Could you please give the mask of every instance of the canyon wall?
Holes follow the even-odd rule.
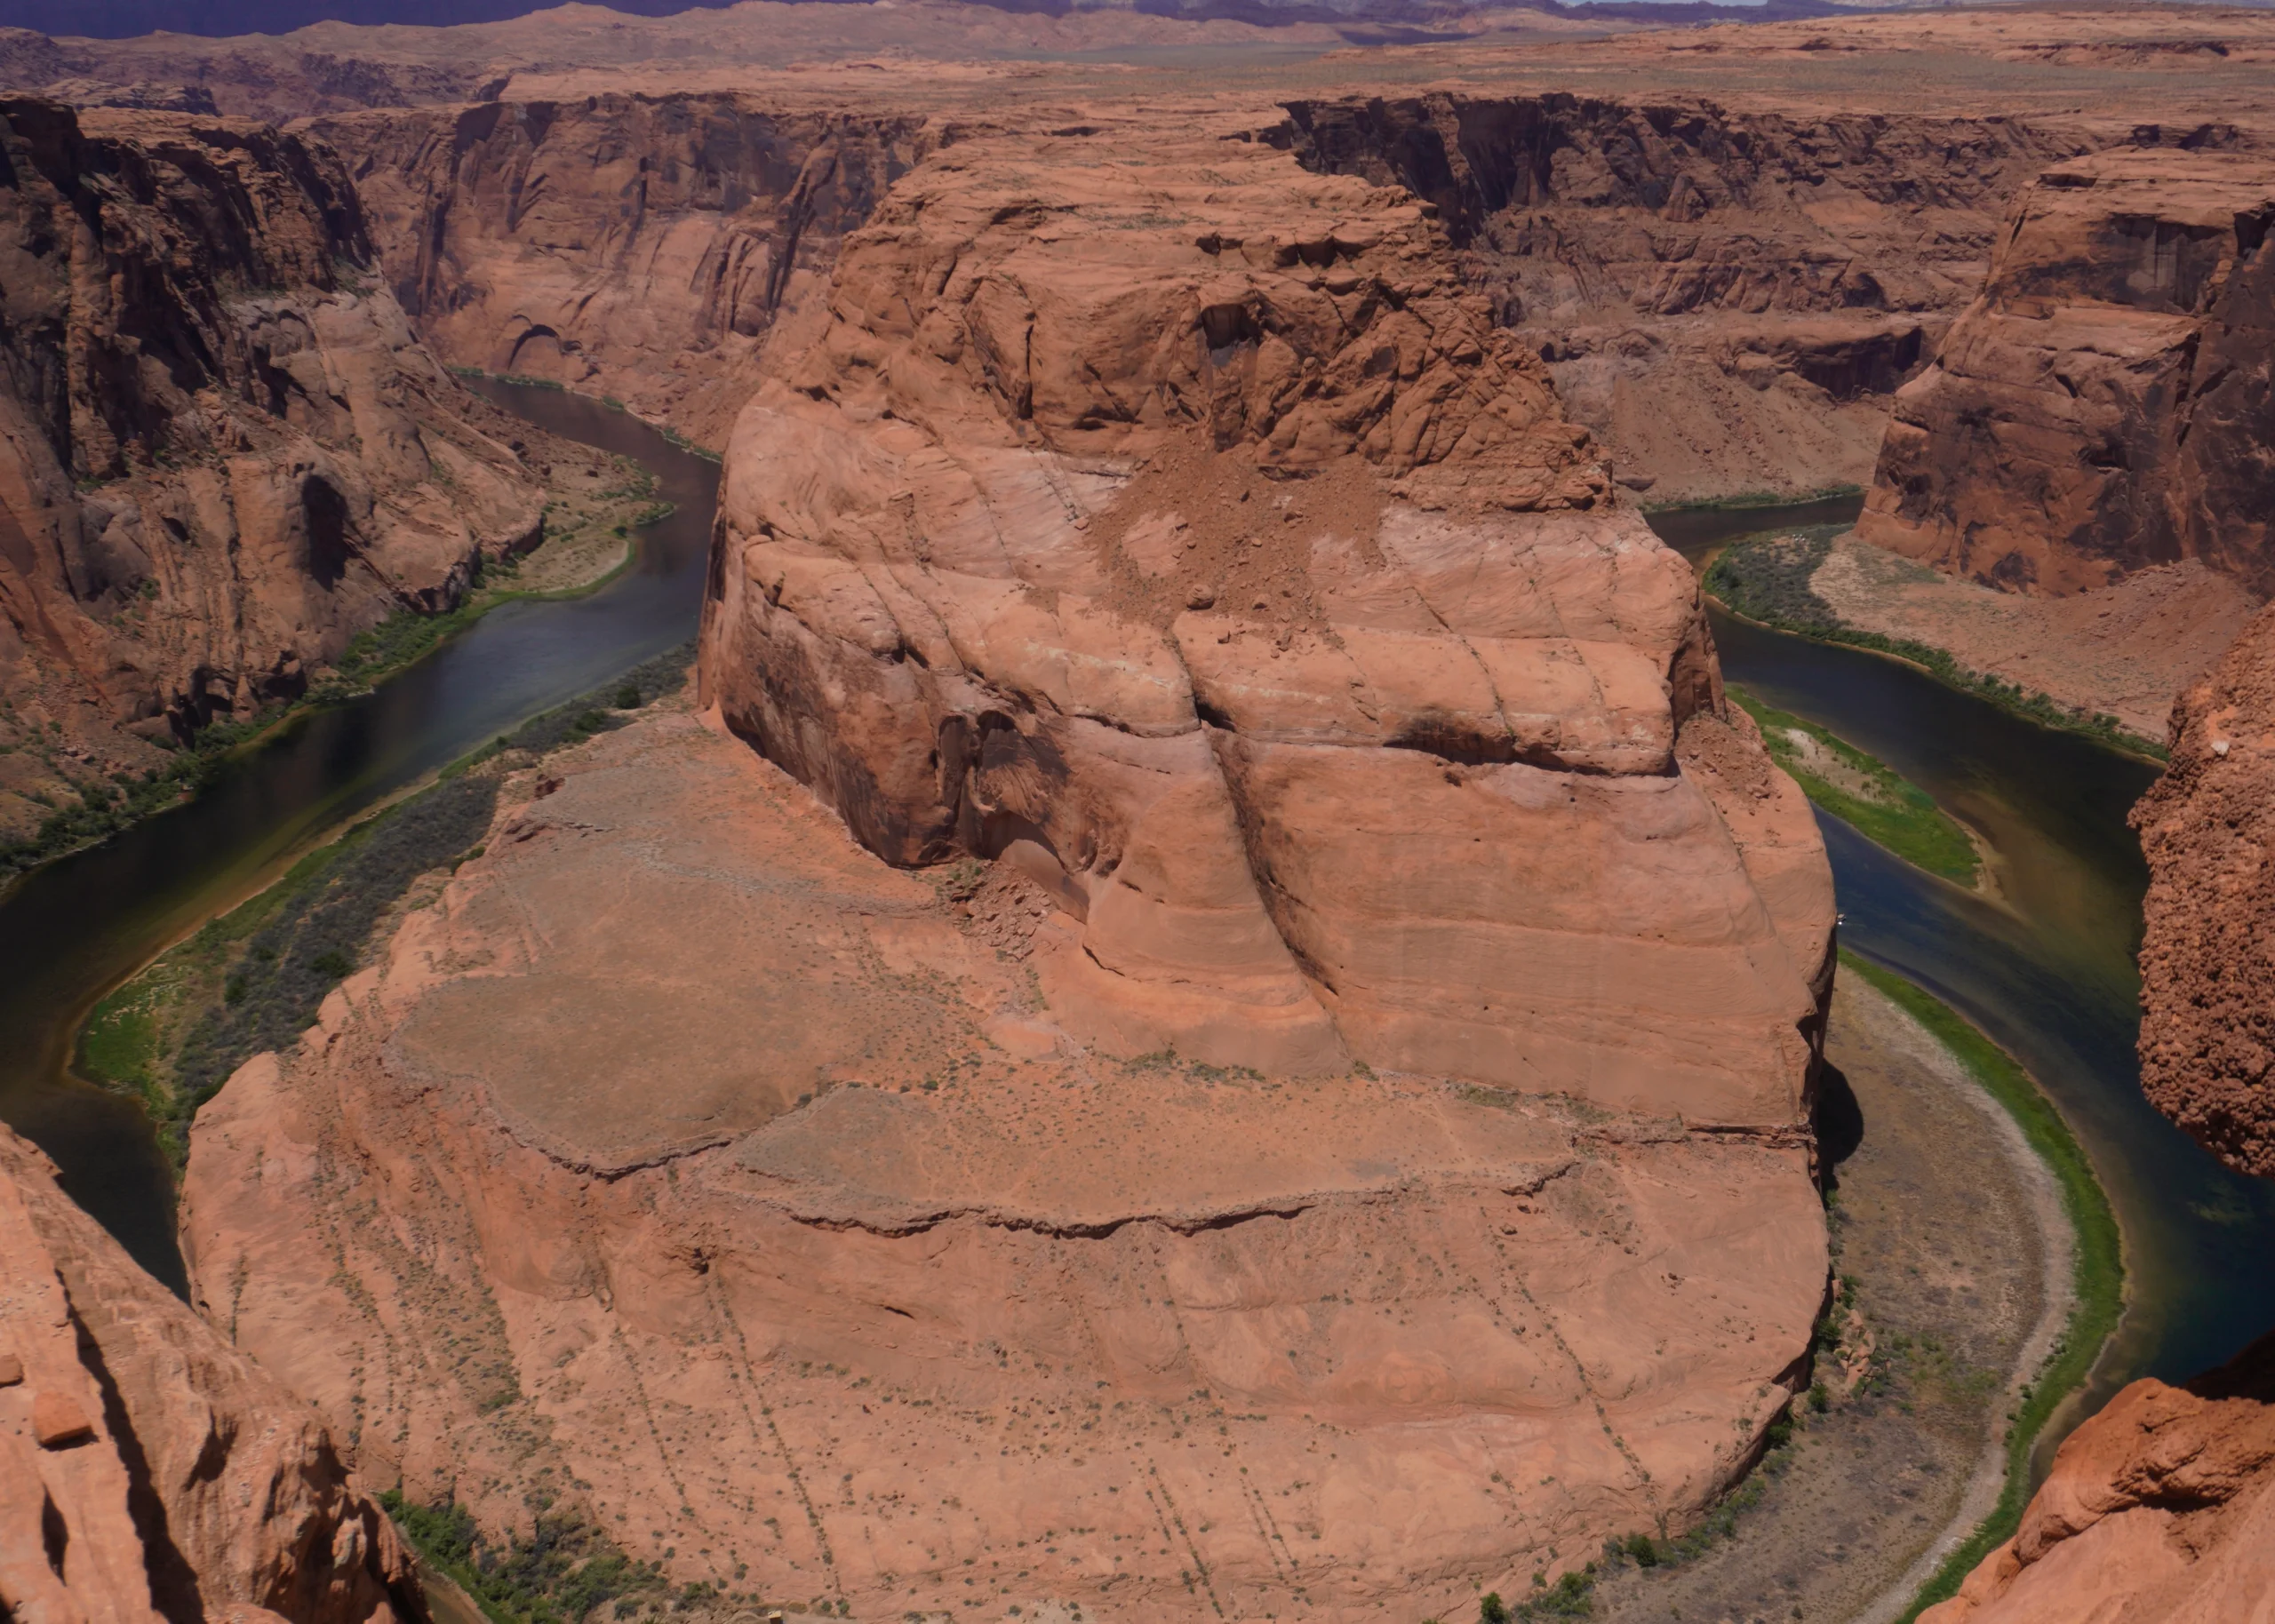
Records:
[[[2183,693],[2174,707],[2169,767],[2132,814],[2152,877],[2143,904],[2142,1064],[2143,1086],[2152,1103],[2232,1167],[2275,1178],[2275,1094],[2266,1012],[2275,1002],[2275,945],[2266,926],[2275,906],[2275,619],[2263,610],[2210,672]]]
[[[1289,103],[1294,148],[1309,167],[1401,184],[1436,206],[1457,246],[1465,278],[1490,299],[1497,319],[1545,357],[1569,409],[1607,443],[1618,474],[1661,501],[1861,483],[1871,472],[1893,393],[1932,358],[1948,323],[1978,291],[1997,229],[2016,192],[2051,160],[2085,150],[2095,139],[2065,120],[1736,111],[1701,99],[1546,94],[1497,98],[1439,92],[1409,98]]]
[[[755,99],[730,94],[612,95],[316,118],[307,128],[347,155],[397,298],[427,343],[450,363],[556,381],[619,400],[706,444],[722,445],[736,412],[755,386],[770,337],[785,326],[796,344],[810,335],[798,322],[842,235],[865,219],[887,186],[934,140],[918,119],[772,111]]]
[[[2061,596],[2108,585],[2144,567],[2194,560],[2264,598],[2275,586],[2268,516],[2275,506],[2275,403],[2270,400],[2271,337],[2275,337],[2275,274],[2264,242],[2275,215],[2275,161],[2234,131],[2202,147],[2130,147],[2050,167],[2017,203],[1983,291],[1952,330],[1933,367],[1901,392],[1858,535],[1947,571],[2016,591]]]
[[[2275,166],[2254,155],[2129,149],[2051,169],[2020,206],[1984,296],[1954,329],[1936,367],[1904,393],[1861,533],[1885,545],[2017,592],[2077,593],[2175,560],[2215,570],[2263,598],[2275,583],[2267,548],[2269,501],[2275,495],[2269,372],[2275,285],[2264,235],[2275,214]],[[2151,872],[2142,951],[2142,1084],[2151,1103],[2231,1167],[2275,1177],[2275,1117],[2266,1013],[2275,997],[2275,953],[2265,936],[2275,896],[2268,808],[2275,799],[2275,618],[2263,609],[2172,706],[2169,768],[2132,814]],[[2096,1616],[2194,1623],[2260,1617],[2275,1576],[2275,1338],[2180,1388],[2149,1379],[2132,1384],[2064,1441],[2020,1526],[1924,1624],[2019,1624],[2031,1620]]]
[[[682,1582],[873,1613],[1098,1606],[1181,1617],[1426,1613],[1577,1567],[1614,1534],[1689,1525],[1760,1450],[1769,1421],[1803,1385],[1828,1260],[1808,1122],[1834,924],[1829,866],[1808,806],[1724,697],[1694,579],[1616,493],[1542,365],[1461,283],[1442,226],[1403,190],[1307,171],[1240,115],[1186,107],[1042,115],[928,149],[844,239],[792,352],[778,340],[730,438],[699,653],[700,714],[669,708],[507,778],[495,828],[288,1051],[250,1062],[197,1117],[184,1189],[183,1242],[200,1303],[351,1436],[360,1463],[500,1526],[541,1493]]]
[[[420,1624],[427,1616],[412,1561],[388,1518],[349,1479],[331,1436],[317,1418],[148,1275],[55,1186],[53,1166],[31,1145],[0,1126],[0,1615],[28,1624],[148,1624],[204,1618],[301,1624]]]
[[[435,611],[455,602],[483,558],[535,543],[542,522],[545,464],[522,451],[541,439],[467,393],[426,354],[379,275],[353,185],[323,147],[262,125],[151,112],[85,111],[18,99],[0,102],[0,147],[12,182],[0,195],[0,733],[22,748],[0,758],[0,822],[11,834],[39,816],[24,794],[60,792],[78,772],[148,767],[218,714],[241,717],[302,689],[314,668],[339,653],[354,633],[403,608]],[[59,783],[34,758],[52,745],[77,761]]]

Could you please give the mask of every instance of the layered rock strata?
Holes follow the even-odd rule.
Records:
[[[482,561],[538,540],[545,497],[539,437],[467,393],[426,353],[379,277],[352,184],[322,147],[261,125],[149,112],[82,111],[18,99],[0,102],[0,147],[14,180],[0,196],[0,689],[11,702],[6,727],[54,728],[84,765],[141,767],[160,759],[142,740],[182,740],[219,714],[241,716],[298,692],[355,632],[399,609],[438,610],[454,604]],[[584,456],[543,442],[544,456]]]
[[[1018,863],[1083,924],[1080,941],[1037,965],[1056,1007],[1097,1042],[1286,1071],[1335,1072],[1353,1061],[1575,1092],[1614,1107],[1759,1128],[1796,1120],[1828,959],[1831,891],[1817,835],[1791,785],[1769,776],[1726,708],[1693,577],[1610,492],[1585,430],[1565,420],[1540,364],[1462,291],[1427,203],[1353,179],[1310,175],[1268,146],[1209,135],[1123,165],[1100,137],[973,139],[906,178],[841,256],[825,332],[794,370],[745,409],[728,458],[702,651],[703,693],[733,727],[838,809],[862,843],[898,864],[970,855]]]
[[[205,1617],[267,1624],[416,1624],[427,1617],[414,1567],[392,1524],[348,1477],[331,1434],[316,1417],[148,1275],[55,1186],[53,1167],[37,1150],[0,1126],[0,1614],[25,1624],[148,1624]]]
[[[1861,483],[1872,471],[1894,392],[1928,362],[1951,320],[1979,290],[1996,231],[2016,193],[2051,160],[2084,150],[2094,139],[2066,122],[1894,115],[1740,111],[1704,100],[1538,94],[1506,98],[1441,92],[1406,98],[1289,103],[1295,148],[1312,167],[1402,184],[1439,206],[1470,277],[1492,299],[1496,316],[1547,359],[1561,395],[1616,455],[1616,471],[1664,501]]]
[[[782,113],[751,97],[709,93],[654,98],[615,95],[317,118],[308,128],[348,155],[396,296],[430,345],[454,364],[561,382],[619,399],[707,444],[723,444],[735,414],[755,386],[768,341],[779,324],[802,344],[797,316],[825,281],[834,246],[933,139],[921,119]]]
[[[730,448],[699,665],[705,716],[655,716],[511,782],[492,834],[293,1052],[250,1063],[198,1117],[184,1191],[184,1240],[199,1298],[421,1499],[458,1498],[494,1525],[553,1493],[681,1580],[883,1612],[1067,1603],[1198,1616],[1429,1611],[1573,1566],[1621,1530],[1684,1526],[1741,1470],[1804,1372],[1827,1255],[1806,1123],[1832,927],[1829,871],[1808,808],[1723,699],[1693,579],[1615,495],[1540,367],[1457,283],[1441,226],[1409,195],[1305,171],[1241,121],[1170,128],[1144,117],[958,137],[899,179],[840,252],[810,345],[752,399]]]
[[[1901,392],[1858,533],[1866,540],[1951,572],[2014,590],[2060,596],[2108,585],[2143,567],[2193,560],[2234,578],[2263,600],[2275,586],[2267,516],[2275,505],[2275,414],[2268,370],[2275,337],[2275,275],[2264,241],[2275,217],[2275,162],[2262,152],[2146,147],[2116,150],[2049,168],[2017,204],[1982,294],[1953,327],[1933,367]]]

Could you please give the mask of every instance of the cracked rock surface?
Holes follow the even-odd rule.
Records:
[[[482,856],[398,932],[386,962],[349,981],[296,1051],[251,1062],[198,1118],[184,1200],[184,1237],[205,1310],[352,1435],[362,1470],[511,1524],[531,1489],[565,1486],[635,1556],[663,1559],[676,1581],[734,1575],[756,1594],[845,1597],[858,1615],[1015,1603],[1331,1617],[1444,1601],[1585,1557],[1614,1531],[1684,1523],[1748,1460],[1800,1371],[1826,1270],[1823,1221],[1800,1132],[1725,1133],[1438,1073],[1272,1074],[1086,1043],[999,936],[985,893],[967,903],[863,851],[826,808],[740,743],[682,712],[642,720],[548,763],[559,787],[506,808]],[[1071,951],[1082,923],[1056,909],[1027,928]]]

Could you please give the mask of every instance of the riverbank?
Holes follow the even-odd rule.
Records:
[[[332,666],[318,673],[301,696],[243,719],[213,722],[142,770],[70,773],[36,740],[0,744],[0,757],[38,750],[47,772],[24,779],[29,793],[54,808],[28,837],[0,842],[0,896],[14,880],[52,861],[98,843],[196,796],[229,760],[312,710],[341,704],[399,673],[499,606],[515,601],[569,600],[590,594],[619,577],[637,554],[637,532],[671,515],[673,505],[658,498],[655,477],[627,458],[616,457],[606,482],[564,482],[546,507],[540,543],[526,553],[499,560],[477,559],[475,571],[459,603],[436,614],[405,608],[355,636]]]
[[[2088,1158],[2057,1109],[2015,1060],[1953,1010],[1905,978],[1846,951],[1841,965],[1897,1006],[1950,1053],[2007,1116],[2053,1180],[2071,1242],[2067,1320],[2016,1394],[1995,1457],[1988,1450],[1983,1476],[1998,1481],[1997,1496],[1967,1535],[1936,1554],[1919,1591],[1896,1618],[1907,1624],[1928,1606],[1951,1596],[1984,1555],[2015,1533],[2032,1488],[2031,1452],[2040,1433],[2087,1381],[2125,1307],[2124,1243],[2116,1217]]]
[[[1842,524],[1827,522],[1743,540],[1720,549],[1703,575],[1702,588],[1720,609],[1757,625],[1817,641],[1844,645],[1914,665],[1950,686],[2040,726],[2074,733],[2146,760],[2163,762],[2166,746],[2144,732],[2136,707],[2131,720],[2084,702],[2105,692],[2106,685],[2085,684],[2075,700],[2065,700],[1966,660],[1937,644],[1857,624],[1862,598],[1853,588],[1843,601],[1848,613],[1839,611],[1817,589],[1840,546],[1842,559],[1852,560],[1856,549]],[[1935,572],[1898,561],[1877,573],[1887,587],[1918,585],[1940,591]],[[2003,601],[1991,607],[2012,617],[2032,615],[2031,601],[1950,582],[1951,590]],[[2167,705],[2189,673],[2175,674],[2161,703]],[[1858,573],[1849,563],[1832,572],[1843,581]],[[1969,648],[1976,659],[1989,665],[1982,650]],[[1948,618],[1936,624],[1953,629],[1960,623]]]
[[[1888,973],[1845,953],[1834,1005],[1817,1130],[1827,1166],[1835,1291],[1819,1340],[1817,1383],[1793,1408],[1790,1428],[1700,1530],[1679,1540],[1632,1540],[1599,1558],[1593,1616],[1617,1622],[1795,1616],[1891,1624],[1936,1598],[1922,1589],[1972,1551],[2026,1481],[2029,1438],[2097,1352],[2114,1315],[2113,1235],[2090,1216],[2099,1193],[2059,1118],[2021,1070],[1944,1006]]]
[[[411,910],[431,905],[450,872],[468,856],[480,855],[501,776],[628,721],[636,712],[682,688],[693,648],[686,646],[641,665],[605,687],[544,713],[438,772],[433,781],[349,825],[299,860],[269,887],[204,925],[108,993],[95,1006],[76,1037],[74,1068],[81,1077],[137,1098],[154,1126],[162,1150],[178,1178],[186,1156],[188,1126],[198,1108],[252,1054],[289,1046],[312,1021],[323,1000]]]
[[[1734,684],[1728,693],[1758,725],[1773,760],[1794,779],[1813,803],[1914,866],[1973,890],[1984,888],[1984,864],[1976,840],[1923,792],[1874,757],[1819,725],[1769,705]]]

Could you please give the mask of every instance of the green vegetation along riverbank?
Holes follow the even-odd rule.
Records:
[[[398,673],[499,605],[518,600],[575,598],[596,591],[627,568],[636,550],[635,533],[673,513],[672,504],[658,499],[656,478],[628,458],[617,458],[612,484],[561,495],[545,509],[543,539],[527,553],[501,561],[482,561],[458,605],[439,614],[403,609],[353,638],[339,659],[297,698],[244,718],[210,724],[158,766],[108,775],[71,765],[61,753],[61,730],[0,746],[0,754],[22,752],[39,756],[49,787],[36,793],[52,810],[24,838],[0,841],[0,883],[84,848],[196,794],[235,752],[305,710],[344,701]]]
[[[1770,706],[1735,686],[1728,692],[1760,727],[1772,758],[1797,782],[1812,802],[1899,857],[1925,871],[1971,888],[1981,882],[1982,858],[1968,834],[1925,792],[1872,756],[1813,722]]]
[[[2032,1446],[2064,1399],[2086,1381],[2124,1310],[2123,1242],[2113,1210],[2084,1150],[2056,1108],[2019,1063],[1957,1012],[1906,978],[1844,950],[1840,956],[1843,971],[1857,975],[1907,1012],[1943,1044],[2016,1122],[2031,1147],[2052,1173],[2075,1238],[2072,1269],[2075,1307],[2047,1363],[2023,1389],[2021,1404],[2007,1414],[2005,1483],[1992,1512],[1947,1558],[1900,1617],[1898,1624],[1908,1624],[1928,1607],[1952,1596],[1984,1556],[2015,1533],[2030,1493]]]
[[[305,856],[273,885],[172,949],[100,1000],[80,1033],[76,1070],[88,1079],[135,1094],[148,1112],[168,1159],[179,1170],[196,1111],[252,1055],[289,1046],[312,1023],[325,995],[365,961],[377,935],[404,909],[430,904],[449,871],[480,848],[504,774],[630,720],[631,713],[681,687],[692,647],[682,646],[578,700],[545,713],[443,772],[435,784],[352,827],[339,839]]]
[[[2016,682],[1968,667],[1945,650],[1915,641],[1855,628],[1845,624],[1809,585],[1846,526],[1834,523],[1744,539],[1722,550],[1704,574],[1704,589],[1732,613],[1777,631],[1886,655],[1916,665],[1945,683],[2046,728],[2074,732],[2119,751],[2161,761],[2167,753],[2162,744],[2128,731],[2114,715],[2078,710]]]

